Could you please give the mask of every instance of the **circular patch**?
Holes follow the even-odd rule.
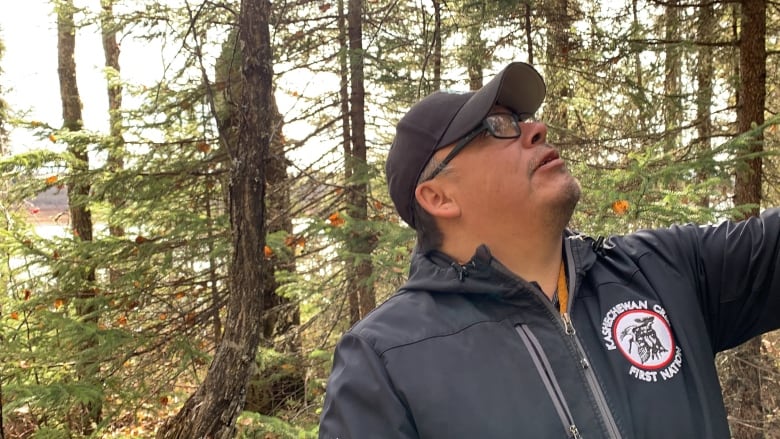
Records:
[[[646,370],[655,370],[663,368],[670,364],[674,357],[675,347],[670,327],[664,318],[658,313],[644,309],[639,309],[625,312],[618,316],[613,326],[613,339],[621,352],[634,366]]]

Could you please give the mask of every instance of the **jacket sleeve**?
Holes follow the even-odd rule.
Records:
[[[670,229],[668,233],[659,233],[660,252],[672,263],[678,263],[677,270],[685,270],[693,282],[704,317],[708,324],[712,345],[716,352],[736,346],[755,336],[780,327],[780,209],[769,209],[760,215],[740,222],[727,222],[711,226],[681,226]]]
[[[319,428],[319,439],[395,438],[402,439],[413,439],[419,437],[404,405],[395,392],[383,361],[364,339],[353,333],[346,333],[340,341],[335,351],[333,367],[326,390],[326,395]]]

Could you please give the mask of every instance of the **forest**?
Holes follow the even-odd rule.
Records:
[[[36,18],[56,30],[58,91],[47,104],[62,111],[50,121],[31,118],[29,110],[3,98],[14,86],[1,73],[11,68],[2,57],[13,35],[0,34],[0,438],[315,438],[335,343],[347,329],[395,292],[405,278],[416,235],[396,214],[385,187],[384,162],[398,119],[412,104],[435,90],[475,90],[511,60],[532,63],[543,75],[549,88],[539,115],[584,192],[570,227],[594,237],[621,234],[649,227],[743,219],[780,204],[780,2],[760,0],[280,0],[50,0],[47,14]],[[734,439],[780,438],[780,339],[772,332],[716,357]],[[88,37],[101,41],[101,82],[80,79],[75,48]],[[162,60],[161,73],[151,81],[126,75],[122,47],[145,47],[147,60]],[[97,89],[108,104],[101,124],[85,124],[83,92]],[[36,149],[13,143],[22,135],[40,140]]]

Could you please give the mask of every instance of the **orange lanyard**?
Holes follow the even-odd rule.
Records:
[[[565,269],[565,265],[563,261],[561,261],[560,269],[558,278],[557,287],[558,298],[559,306],[559,310],[561,314],[567,313],[568,299],[568,289],[566,276]]]

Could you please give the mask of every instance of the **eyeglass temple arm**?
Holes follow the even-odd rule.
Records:
[[[451,151],[445,157],[436,167],[431,174],[426,180],[430,180],[437,176],[458,153],[469,143],[476,137],[486,128],[480,127],[469,134],[465,137],[461,139]]]

